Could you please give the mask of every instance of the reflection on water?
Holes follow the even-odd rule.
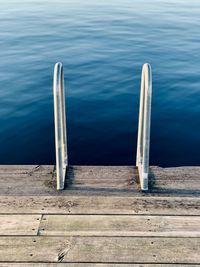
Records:
[[[140,74],[143,63],[148,62],[152,65],[153,73],[153,101],[150,163],[154,165],[168,166],[183,165],[200,165],[200,77],[199,73],[200,65],[200,35],[199,31],[200,21],[200,2],[193,0],[189,1],[177,0],[172,2],[164,0],[147,1],[149,0],[135,1],[130,0],[102,1],[46,1],[33,0],[29,1],[13,0],[1,2],[0,17],[0,92],[0,164],[50,164],[55,163],[52,82],[53,66],[55,62],[60,61],[64,64],[67,102],[68,135],[70,164],[102,164],[106,165],[118,164],[123,165],[135,163],[139,101]]]

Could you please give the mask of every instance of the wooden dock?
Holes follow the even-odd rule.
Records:
[[[21,266],[25,267],[42,266],[97,267],[128,267],[132,266],[139,267],[200,266],[200,167],[186,167],[170,168],[150,167],[149,192],[141,192],[136,167],[106,167],[72,166],[68,168],[65,187],[64,191],[56,191],[56,185],[55,170],[54,166],[0,166],[0,267]]]

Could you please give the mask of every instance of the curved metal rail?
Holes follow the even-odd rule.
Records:
[[[139,177],[140,179],[141,189],[145,191],[148,190],[148,186],[149,164],[149,160],[150,138],[150,129],[151,113],[151,109],[152,87],[152,75],[151,68],[150,64],[146,63],[143,66],[142,70],[141,81],[140,104],[139,112],[138,133],[137,149],[136,166],[138,167]]]
[[[56,159],[56,163],[57,185],[57,189],[61,191],[64,187],[65,182],[66,168],[68,164],[67,147],[66,125],[65,104],[64,80],[64,76],[63,67],[61,63],[56,63],[54,69],[53,93],[54,95],[54,112],[55,134],[55,141]]]
[[[149,161],[150,135],[151,106],[152,90],[152,78],[151,67],[148,63],[144,63],[142,70],[141,83],[140,104],[139,115],[138,130],[137,153],[136,165],[138,168],[139,175],[141,187],[142,190],[148,190]],[[53,84],[54,104],[55,137],[56,161],[57,185],[57,190],[63,190],[65,183],[66,169],[68,165],[67,144],[66,126],[65,103],[64,80],[64,76],[63,67],[61,63],[56,63],[54,69],[54,80]]]

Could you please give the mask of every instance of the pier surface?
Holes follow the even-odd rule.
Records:
[[[67,169],[66,188],[62,191],[56,191],[55,166],[10,166],[0,166],[0,267],[20,266],[67,267],[113,267],[147,267],[200,266],[200,167],[186,167],[170,168],[150,167],[149,193],[140,192],[137,169],[133,167],[72,166]]]

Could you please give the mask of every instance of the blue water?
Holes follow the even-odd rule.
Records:
[[[189,165],[200,165],[200,14],[200,1],[170,0],[115,0],[66,1],[34,0],[3,0],[0,6],[0,164],[50,164],[55,163],[52,83],[53,65],[58,61],[63,62],[65,74],[69,157],[70,164],[122,165],[135,164],[139,99],[140,75],[143,62],[151,63],[153,74],[153,90],[150,164],[166,166]]]

